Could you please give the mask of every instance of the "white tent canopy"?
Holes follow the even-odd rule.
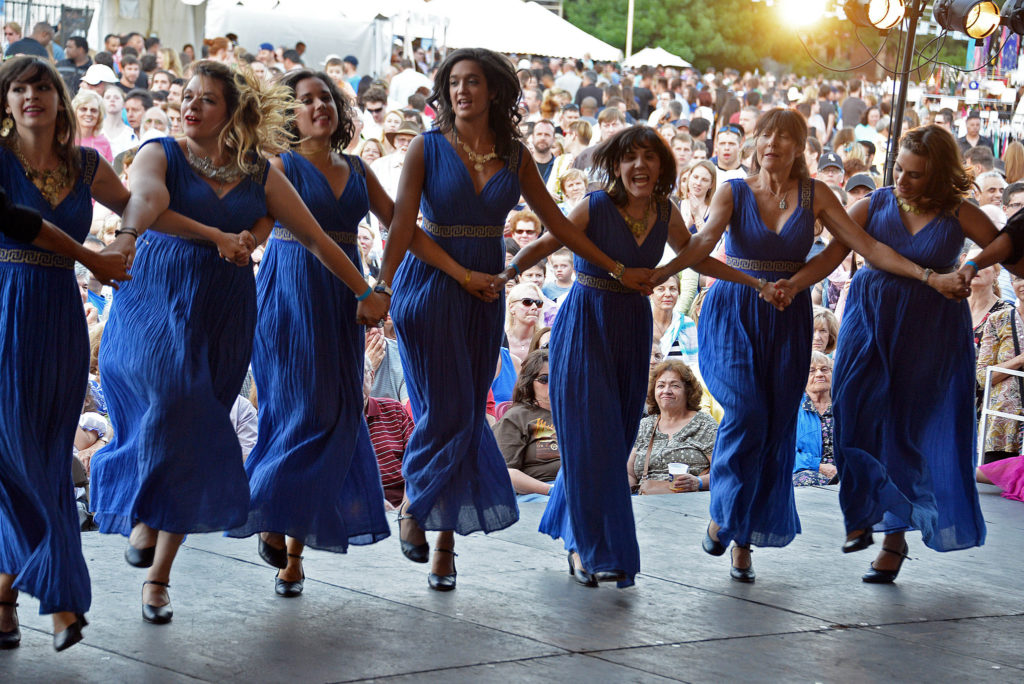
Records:
[[[681,58],[659,47],[652,48],[648,47],[632,55],[623,62],[623,66],[634,68],[642,66],[665,66],[683,68],[692,67],[692,64]]]

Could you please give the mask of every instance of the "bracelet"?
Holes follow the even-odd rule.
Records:
[[[964,262],[965,264],[971,266],[974,270],[975,273],[978,273],[979,269],[975,261],[971,260],[969,260]]]
[[[698,475],[697,480],[698,484],[697,487],[697,491],[702,491],[703,487],[703,484],[701,479]]]
[[[925,268],[923,274],[921,278],[921,283],[925,284],[927,285],[929,277],[934,273],[933,269],[929,268]]]
[[[117,229],[114,233],[115,237],[119,236],[123,234],[127,234],[132,236],[138,240],[139,235],[136,229],[128,227],[130,228]]]
[[[373,288],[368,285],[367,284],[367,288],[365,292],[355,298],[358,301],[363,301],[368,298],[373,291]]]
[[[767,284],[767,280],[763,278],[758,278],[757,281],[757,285],[756,289],[757,289],[759,293]]]
[[[515,271],[516,275],[521,275],[522,273],[517,264],[513,261],[508,265]]]
[[[620,281],[624,274],[626,268],[623,263],[616,261],[615,264],[615,270],[609,272],[613,279]]]
[[[468,286],[470,283],[472,275],[472,270],[467,268],[463,284],[464,286]]]

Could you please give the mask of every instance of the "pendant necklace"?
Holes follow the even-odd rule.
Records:
[[[224,186],[237,180],[245,174],[238,166],[231,162],[222,166],[217,166],[208,158],[199,156],[186,144],[187,157],[189,165],[199,174],[218,183],[217,195],[221,196]]]
[[[466,153],[477,172],[482,172],[486,163],[490,161],[498,158],[494,145],[491,145],[490,152],[483,154],[478,154],[459,138],[457,130],[455,132],[455,138],[458,143]]]
[[[634,218],[628,214],[625,208],[620,208],[620,213],[623,217],[630,231],[636,238],[640,238],[647,230],[652,203],[650,200],[645,209],[642,217],[638,219]]]
[[[786,201],[786,197],[789,191],[788,189],[782,192],[780,198],[780,195],[772,192],[770,188],[766,182],[765,187],[768,191],[774,198],[779,199],[778,208],[785,211],[788,205]]]

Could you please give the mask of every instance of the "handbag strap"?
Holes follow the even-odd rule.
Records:
[[[643,472],[641,478],[641,483],[647,479],[648,470],[653,447],[653,441],[654,441],[658,426],[660,423],[660,415],[659,415],[653,427],[648,447],[647,447]]]

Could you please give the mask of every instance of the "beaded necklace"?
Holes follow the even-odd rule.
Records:
[[[22,166],[26,176],[40,192],[53,209],[60,203],[60,197],[71,182],[70,172],[67,164],[59,163],[57,168],[49,170],[34,169],[22,153],[19,145],[15,144],[12,149]]]

